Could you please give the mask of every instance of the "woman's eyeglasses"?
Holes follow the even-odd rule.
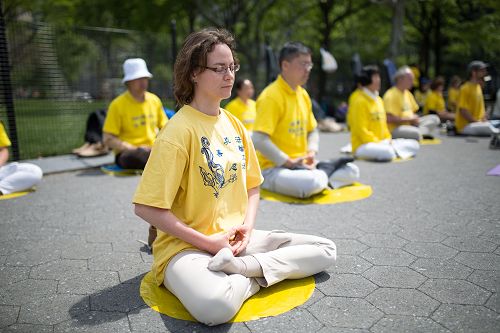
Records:
[[[216,65],[215,67],[201,66],[200,67],[211,70],[212,71],[218,74],[224,75],[230,71],[231,73],[235,73],[236,72],[240,69],[240,65],[238,64],[233,64],[228,66],[220,65]]]

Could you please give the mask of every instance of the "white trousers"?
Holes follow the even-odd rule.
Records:
[[[437,136],[437,130],[440,124],[440,118],[436,115],[426,115],[419,118],[419,125],[418,127],[407,125],[403,125],[399,126],[393,130],[392,135],[393,138],[400,138],[411,139],[419,141],[423,135],[428,135]]]
[[[371,142],[358,147],[355,153],[356,157],[370,160],[381,161],[390,161],[397,157],[406,158],[415,156],[420,147],[418,141],[411,139],[393,139],[392,141],[386,140],[377,143]]]
[[[0,191],[4,194],[9,194],[29,189],[37,184],[41,181],[43,173],[41,169],[36,165],[28,163],[20,163],[14,162],[5,165],[0,168]]]
[[[477,136],[489,136],[492,134],[496,134],[500,132],[499,129],[495,128],[490,122],[472,122],[474,123],[470,123],[463,128],[462,133],[462,134],[466,135]]]
[[[359,180],[359,169],[354,163],[348,163],[337,170],[329,177],[324,171],[316,169],[311,170],[307,169],[299,169],[293,170],[281,167],[269,168],[262,171],[264,177],[264,181],[261,187],[266,190],[298,198],[307,198],[322,191],[328,187],[329,183],[335,188],[340,186],[336,184],[343,186],[353,184]]]
[[[165,269],[164,286],[178,298],[194,318],[203,323],[211,326],[227,322],[237,313],[246,299],[259,291],[260,287],[267,287],[286,279],[298,279],[316,274],[324,270],[336,261],[336,245],[328,239],[316,236],[290,233],[282,231],[270,231],[254,230],[247,248],[240,256],[253,255],[261,265],[264,278],[248,278],[239,274],[228,274],[209,270],[207,266],[212,256],[208,253],[191,250],[181,252],[173,257]]]

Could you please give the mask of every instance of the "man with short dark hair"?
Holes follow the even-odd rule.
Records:
[[[335,165],[325,171],[317,168],[317,162],[315,158],[319,145],[319,135],[316,129],[317,123],[313,115],[311,100],[307,92],[302,86],[306,84],[313,66],[310,49],[298,42],[286,43],[280,52],[279,61],[281,73],[275,81],[265,88],[257,100],[257,115],[252,136],[264,177],[263,189],[295,197],[306,198],[322,191],[330,184],[333,188],[351,184],[359,179],[359,170],[356,165],[349,163],[342,166]]]

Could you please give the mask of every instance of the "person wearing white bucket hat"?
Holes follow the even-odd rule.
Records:
[[[152,146],[158,132],[167,122],[161,101],[157,96],[147,91],[150,79],[153,75],[149,72],[145,61],[140,58],[126,59],[123,65],[124,76],[122,82],[126,85],[127,90],[111,102],[103,128],[103,138],[106,145],[114,150],[116,164],[125,169],[143,169],[149,157]]]

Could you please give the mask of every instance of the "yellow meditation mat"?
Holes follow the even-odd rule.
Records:
[[[433,145],[440,144],[443,142],[440,139],[436,138],[432,139],[423,139],[418,142],[422,145]]]
[[[359,183],[355,183],[355,184],[337,189],[326,189],[322,192],[308,198],[303,199],[292,197],[261,189],[260,194],[261,198],[267,200],[298,204],[331,204],[361,200],[371,196],[372,192],[371,186],[366,185]]]
[[[30,190],[18,192],[15,192],[10,194],[2,195],[0,196],[0,200],[6,200],[20,197],[28,194],[35,191],[33,190],[35,189],[30,189]]]
[[[124,169],[120,167],[117,165],[108,165],[100,167],[101,171],[109,175],[121,177],[130,176],[141,175],[143,171],[144,170],[136,169]]]
[[[267,288],[261,288],[259,292],[248,299],[244,302],[239,312],[229,322],[244,322],[266,317],[279,315],[305,303],[313,294],[315,287],[315,281],[313,277],[309,277],[297,280],[286,280]],[[162,285],[158,286],[155,281],[153,273],[149,272],[144,277],[141,283],[140,290],[140,294],[146,304],[154,310],[158,312],[177,319],[192,321],[196,321],[177,298]]]
[[[394,159],[391,162],[397,163],[409,161],[414,159],[414,157],[410,157],[404,158],[398,157]]]

